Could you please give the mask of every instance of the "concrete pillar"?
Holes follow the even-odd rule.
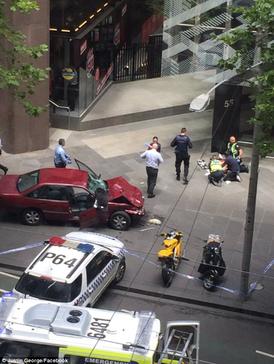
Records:
[[[212,132],[212,138],[211,151],[221,153],[225,152],[227,144],[229,137],[233,135],[238,139],[239,135],[240,114],[241,106],[241,101],[242,87],[237,85],[221,84],[215,91],[214,106],[214,110]]]
[[[3,90],[0,93],[0,136],[2,140],[3,148],[6,152],[15,154],[20,153],[44,149],[48,147],[49,143],[49,114],[48,109],[38,117],[29,117],[25,112],[22,106],[17,102],[13,98],[7,91]],[[49,12],[50,0],[37,0],[41,10],[27,14],[11,13],[10,18],[15,27],[23,32],[27,37],[27,43],[30,45],[35,45],[43,43],[49,44]],[[49,88],[49,79],[41,82],[35,90],[32,100],[35,105],[48,106]],[[41,68],[49,67],[49,54],[47,54],[34,63]]]

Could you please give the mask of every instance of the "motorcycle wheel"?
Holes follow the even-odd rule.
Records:
[[[171,263],[164,263],[162,267],[162,276],[163,282],[165,287],[170,287],[171,284],[175,274],[175,266],[173,262],[169,262]]]
[[[173,260],[174,266],[174,270],[177,270],[180,264],[181,260],[181,256],[177,256],[174,251]]]
[[[216,277],[214,273],[210,272],[203,278],[203,286],[206,290],[211,291],[213,290],[215,285],[216,279]]]

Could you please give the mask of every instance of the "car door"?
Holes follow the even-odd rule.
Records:
[[[81,187],[73,187],[73,197],[70,202],[70,206],[72,217],[77,217],[79,220],[81,228],[84,228],[96,225],[100,222],[102,218],[100,212],[98,213],[96,197],[86,189]],[[104,217],[102,221],[104,222]]]
[[[86,267],[87,291],[90,295],[90,296],[85,303],[85,305],[89,303],[94,304],[95,302],[110,283],[113,279],[117,270],[117,266],[119,263],[117,257],[113,256],[110,252],[103,250],[98,253]]]
[[[25,201],[26,207],[35,207],[39,209],[43,212],[45,218],[49,220],[55,220],[68,221],[70,214],[70,207],[68,197],[67,189],[69,187],[57,185],[46,185],[37,188],[29,193],[25,197]]]
[[[91,168],[84,163],[76,159],[75,160],[75,161],[79,169],[80,170],[87,171],[88,173],[88,188],[90,192],[95,193],[98,188],[102,190],[107,191],[108,189],[107,183],[101,178],[101,175],[97,175]]]

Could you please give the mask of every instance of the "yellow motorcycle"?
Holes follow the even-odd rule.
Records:
[[[164,237],[163,244],[165,249],[161,249],[158,253],[158,257],[161,262],[162,268],[162,277],[165,287],[169,287],[171,284],[175,274],[175,272],[178,268],[182,258],[183,252],[183,236],[182,232],[173,230],[168,233],[161,233],[160,235]]]

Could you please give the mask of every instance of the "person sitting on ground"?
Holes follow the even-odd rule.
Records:
[[[212,156],[209,163],[209,167],[210,173],[208,176],[208,181],[214,185],[221,183],[222,180],[224,176],[224,172],[222,162],[218,156],[216,155],[212,155]]]
[[[158,138],[159,137],[155,136],[152,138],[152,142],[149,144],[148,149],[152,149],[152,145],[155,144],[157,144],[157,152],[159,152],[160,154],[161,150],[161,145],[158,140]]]
[[[230,155],[225,155],[224,158],[224,164],[226,169],[227,167],[227,172],[223,180],[226,181],[236,181],[241,182],[241,179],[239,175],[239,165],[237,159],[234,158]]]

